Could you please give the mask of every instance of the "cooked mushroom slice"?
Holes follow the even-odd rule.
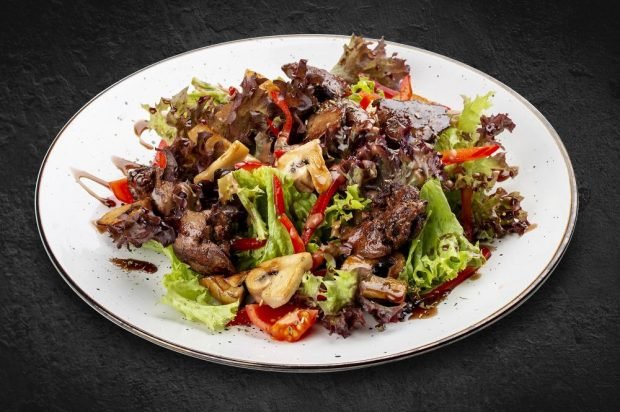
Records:
[[[239,141],[234,141],[228,149],[205,170],[194,177],[194,183],[197,184],[203,181],[212,181],[215,173],[219,169],[225,169],[232,168],[235,163],[243,161],[249,153],[249,149]]]
[[[386,300],[396,304],[402,303],[405,298],[407,290],[407,285],[403,282],[399,280],[391,278],[384,278],[373,275],[364,279],[360,283],[360,291],[362,296],[371,299]]]
[[[218,187],[219,200],[224,203],[229,201],[232,197],[232,196],[238,192],[239,188],[238,182],[237,182],[232,173],[229,173],[218,179],[217,183]]]
[[[211,146],[219,142],[221,142],[225,145],[225,149],[229,147],[231,143],[226,139],[219,134],[214,131],[208,126],[205,124],[199,123],[187,132],[188,137],[194,144],[198,144],[198,135],[205,132],[211,135],[207,140]]]
[[[304,252],[296,254],[277,258],[262,263],[256,268],[249,271],[245,283],[251,295],[261,304],[266,304],[273,308],[277,308],[287,303],[297,290],[301,282],[304,273],[312,268],[312,258],[310,253]]]
[[[365,274],[371,274],[373,270],[374,265],[377,263],[377,259],[371,259],[365,258],[358,256],[353,255],[346,258],[342,265],[341,270],[351,271],[356,270],[360,275]]]
[[[389,263],[392,263],[388,270],[387,277],[397,279],[403,270],[406,262],[404,255],[398,251],[389,258]]]
[[[226,277],[220,275],[205,277],[199,280],[200,284],[208,289],[212,296],[222,303],[226,304],[235,302],[243,298],[244,288],[242,284],[248,274],[244,272],[232,276]]]
[[[312,140],[283,154],[277,161],[276,167],[281,170],[292,176],[298,190],[303,191],[313,191],[313,186],[320,193],[326,191],[332,183],[332,178],[330,173],[325,164],[319,140]]]
[[[111,210],[106,213],[99,219],[95,222],[98,229],[105,232],[106,227],[115,223],[121,215],[128,213],[133,209],[143,207],[150,209],[150,203],[149,199],[143,199],[143,200],[129,204],[122,205]]]

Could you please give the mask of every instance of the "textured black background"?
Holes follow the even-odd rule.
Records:
[[[575,6],[560,1],[557,6],[523,3],[460,1],[454,3],[386,1],[384,8],[357,1],[339,5],[333,2],[185,2],[180,5],[153,0],[139,4],[130,1],[86,3],[65,1],[3,3],[0,19],[0,131],[2,220],[0,294],[0,410],[223,409],[307,409],[323,407],[340,410],[531,409],[615,409],[620,404],[619,319],[620,260],[617,243],[620,75],[617,21],[611,12],[587,1]],[[490,74],[514,88],[540,109],[561,135],[573,161],[579,183],[580,211],[574,239],[555,273],[528,303],[494,326],[449,347],[416,358],[359,371],[316,375],[287,375],[243,370],[203,362],[160,348],[114,326],[82,302],[58,276],[44,252],[35,226],[33,201],[37,169],[51,141],[67,119],[99,91],[136,70],[171,55],[210,44],[254,36],[293,33],[348,33],[354,32],[415,45],[458,59]]]

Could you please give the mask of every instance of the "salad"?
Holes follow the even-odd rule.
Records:
[[[172,270],[163,277],[164,301],[187,318],[217,331],[233,325],[254,325],[278,340],[297,341],[318,324],[345,338],[374,318],[380,327],[423,314],[489,260],[491,241],[510,234],[523,235],[530,227],[519,192],[508,192],[496,184],[517,175],[517,168],[508,164],[499,135],[516,127],[506,113],[490,113],[493,92],[463,99],[463,107],[451,108],[415,94],[407,61],[387,54],[383,39],[374,44],[354,35],[331,71],[312,66],[304,59],[281,66],[286,78],[270,79],[247,69],[239,87],[224,87],[196,79],[174,96],[144,107],[147,119],[135,127],[138,135],[149,128],[161,138],[149,165],[113,158],[125,177],[105,183],[117,199],[102,199],[111,209],[95,223],[119,247],[148,248],[166,255]]]

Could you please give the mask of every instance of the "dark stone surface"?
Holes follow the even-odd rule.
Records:
[[[545,5],[538,1],[516,3],[463,1],[450,3],[390,1],[382,8],[365,2],[282,2],[276,6],[261,2],[166,2],[154,0],[137,5],[132,2],[51,2],[16,1],[3,4],[0,20],[0,132],[2,217],[0,307],[0,410],[274,409],[405,410],[470,409],[617,409],[620,403],[619,323],[620,257],[617,246],[619,149],[620,57],[618,23],[612,12],[592,3]],[[57,275],[42,247],[35,225],[33,200],[37,169],[52,139],[67,119],[95,94],[117,80],[146,65],[187,50],[232,39],[284,33],[348,33],[352,31],[423,47],[468,63],[508,84],[538,107],[560,133],[573,160],[578,179],[581,207],[577,228],[568,252],[551,278],[528,303],[492,327],[441,350],[412,359],[359,371],[317,375],[288,375],[241,370],[199,361],[161,348],[116,327],[82,302]]]

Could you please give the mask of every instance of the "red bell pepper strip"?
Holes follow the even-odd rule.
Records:
[[[280,109],[283,113],[285,117],[285,121],[280,132],[279,133],[278,138],[284,139],[287,143],[292,129],[293,119],[292,115],[287,104],[286,103],[285,99],[281,97],[277,91],[273,90],[270,94],[272,100]]]
[[[273,189],[274,197],[275,211],[278,216],[285,214],[286,210],[284,197],[282,185],[278,177],[274,173],[273,180]]]
[[[230,86],[228,89],[228,93],[231,97],[235,96],[238,91],[234,86]]]
[[[168,147],[168,143],[164,140],[162,139],[159,144],[158,147],[159,150],[157,150],[155,156],[153,164],[163,169],[166,167],[167,163],[167,159],[165,154],[161,149]]]
[[[317,200],[311,210],[306,221],[302,235],[302,239],[305,244],[309,242],[314,232],[323,221],[325,217],[325,211],[330,201],[342,184],[343,185],[346,181],[345,175],[339,175],[332,183],[326,191],[320,194]]]
[[[266,120],[269,131],[273,134],[274,137],[278,137],[278,136],[280,132],[278,128],[274,125],[272,120],[268,118]]]
[[[129,204],[134,202],[133,197],[129,189],[128,182],[128,178],[124,178],[117,180],[108,182],[108,187],[113,193],[116,198],[122,202]]]
[[[281,214],[278,218],[281,224],[285,227],[289,234],[293,245],[294,253],[300,253],[305,252],[305,245],[298,233],[297,230],[286,214]]]
[[[406,75],[401,81],[399,93],[399,97],[401,101],[407,100],[411,100],[413,96],[413,94],[410,75]]]
[[[450,164],[460,163],[487,157],[489,156],[499,149],[499,144],[485,146],[459,149],[454,149],[440,152],[442,162],[447,165]]]
[[[286,207],[282,185],[278,177],[274,174],[273,179],[273,190],[275,211],[279,221],[286,229],[291,239],[295,253],[305,252],[305,246],[299,235],[297,230],[286,214]]]
[[[260,162],[256,161],[244,161],[235,164],[235,169],[241,169],[249,171],[262,167],[264,164]]]
[[[324,253],[320,251],[318,251],[312,254],[312,270],[317,270],[325,261]]]
[[[274,152],[274,156],[277,160],[278,159],[284,155],[287,151],[283,149],[276,149]]]
[[[472,241],[473,233],[473,212],[472,207],[473,191],[472,187],[468,186],[461,189],[461,209],[459,219],[464,230],[464,233],[468,240]]]
[[[428,292],[422,295],[422,300],[428,302],[433,302],[442,296],[450,292],[457,286],[470,277],[476,272],[478,268],[469,267],[458,273],[457,277],[440,285]],[[483,256],[487,261],[491,256],[491,251],[486,247],[481,247],[481,251]]]
[[[231,248],[235,251],[241,251],[254,250],[258,249],[262,247],[267,243],[267,239],[245,238],[239,238],[233,240],[231,244]]]
[[[385,98],[390,99],[400,94],[399,91],[390,88],[381,84],[376,81],[374,81],[375,85],[375,89],[383,91]]]
[[[360,101],[360,106],[364,109],[366,109],[373,101],[381,97],[379,95],[363,92],[361,92],[360,95],[362,98]]]

